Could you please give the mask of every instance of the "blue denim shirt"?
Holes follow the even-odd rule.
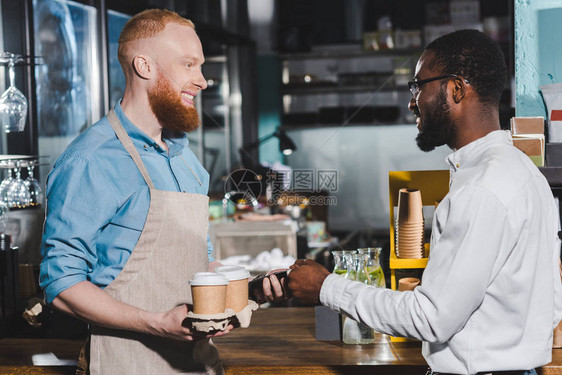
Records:
[[[124,267],[141,234],[147,215],[150,201],[149,189],[133,161],[117,138],[106,116],[77,137],[57,160],[47,180],[47,209],[41,248],[42,260],[40,274],[40,284],[49,303],[62,291],[82,281],[87,280],[102,288],[108,285]],[[115,107],[116,114],[135,145],[156,188],[160,190],[207,194],[209,185],[209,175],[189,148],[187,137],[166,139],[169,149],[169,153],[158,146],[155,141],[129,121],[118,103]],[[212,261],[212,246],[208,240],[208,257]]]

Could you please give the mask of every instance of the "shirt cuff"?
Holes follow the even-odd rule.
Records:
[[[88,280],[85,275],[75,275],[71,276],[65,277],[59,279],[52,282],[48,285],[44,287],[44,294],[46,302],[50,304],[61,292],[80,282]]]
[[[339,311],[339,307],[343,302],[344,291],[346,283],[350,281],[336,274],[330,274],[324,281],[321,288],[319,298],[321,303],[326,306],[332,309]]]

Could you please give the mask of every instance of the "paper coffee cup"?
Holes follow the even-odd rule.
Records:
[[[407,277],[405,278],[401,278],[399,281],[399,285],[398,290],[401,291],[411,291],[415,289],[420,283],[420,279],[412,277]]]
[[[246,307],[248,303],[248,282],[250,274],[245,268],[237,266],[220,266],[215,269],[216,272],[225,276],[229,283],[227,287],[226,298],[226,308],[232,309],[237,313]]]
[[[195,273],[190,281],[193,301],[193,312],[196,314],[200,314],[209,315],[223,313],[226,307],[226,297],[228,281],[224,276],[224,275],[212,272],[198,272],[200,273]]]
[[[423,206],[421,194],[420,190],[416,189],[407,188],[403,188],[399,190],[398,203],[398,211],[397,215],[398,222],[403,223],[421,223],[424,219],[422,210]]]

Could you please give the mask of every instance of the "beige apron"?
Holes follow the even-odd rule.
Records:
[[[208,197],[204,195],[187,193],[156,190],[137,150],[112,109],[107,117],[118,138],[132,158],[150,189],[150,205],[145,224],[137,244],[122,271],[104,290],[118,300],[148,311],[165,312],[181,304],[192,303],[191,291],[188,281],[195,272],[208,270],[207,242],[208,222]],[[95,375],[154,374],[199,373],[221,373],[222,369],[216,348],[207,339],[195,342],[186,342],[128,331],[115,330],[93,326],[90,345],[90,373]]]

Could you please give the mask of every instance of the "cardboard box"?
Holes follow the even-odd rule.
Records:
[[[542,138],[534,135],[530,136],[514,135],[513,138],[513,143],[515,147],[516,147],[528,156],[532,160],[535,165],[540,166],[544,166],[544,153],[545,147],[544,134]]]
[[[544,117],[512,117],[510,122],[512,134],[516,135],[527,134],[539,134],[544,135]]]
[[[545,151],[544,118],[539,116],[540,117],[512,117],[510,121],[511,132],[513,137],[513,145],[529,156],[535,165],[540,166],[545,166]]]

